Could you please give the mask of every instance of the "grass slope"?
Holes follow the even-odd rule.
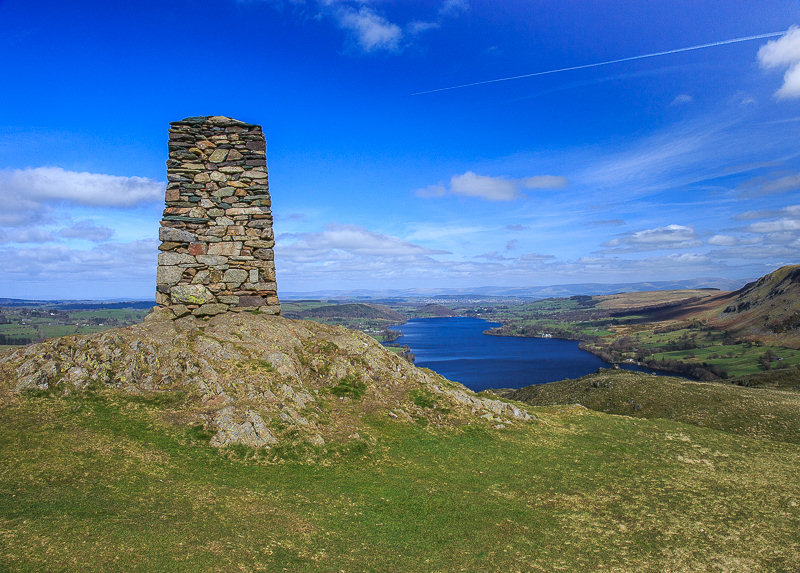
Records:
[[[800,444],[800,393],[764,388],[748,388],[719,383],[700,383],[677,378],[649,375],[622,370],[602,370],[597,373],[577,379],[571,379],[514,390],[499,391],[498,394],[533,405],[580,404],[595,411],[646,418],[663,418],[711,428],[746,436]]]
[[[800,565],[800,446],[748,438],[665,420],[642,420],[596,413],[576,406],[538,409],[539,422],[495,432],[470,426],[433,432],[384,417],[364,416],[375,445],[353,449],[286,450],[269,464],[254,450],[209,448],[204,432],[161,422],[171,410],[180,410],[181,393],[135,396],[117,390],[61,396],[27,394],[11,399],[0,410],[0,570],[367,571],[538,571],[607,569],[637,571],[796,571]]]

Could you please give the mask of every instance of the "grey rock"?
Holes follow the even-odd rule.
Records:
[[[224,304],[216,303],[211,303],[207,304],[203,304],[193,311],[191,312],[195,316],[213,316],[227,312],[228,306]]]
[[[223,277],[223,282],[230,283],[240,284],[247,280],[248,276],[248,271],[241,269],[228,269],[225,273]]]
[[[196,258],[198,263],[209,266],[214,266],[214,267],[223,265],[227,263],[228,259],[227,257],[219,255],[198,255]]]
[[[163,266],[192,265],[198,263],[195,257],[191,255],[166,251],[158,254],[158,265]]]
[[[159,230],[159,240],[164,241],[183,243],[193,242],[197,240],[197,236],[195,234],[185,230],[169,227],[161,227]]]
[[[215,297],[204,285],[178,285],[171,288],[171,299],[174,304],[182,303],[187,304],[193,304],[202,305],[214,301]]]
[[[157,267],[156,280],[157,285],[177,285],[180,281],[182,277],[184,269],[174,266],[166,266],[160,265]]]

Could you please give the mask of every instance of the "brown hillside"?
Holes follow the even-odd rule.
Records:
[[[766,343],[796,348],[800,348],[800,265],[792,265],[782,267],[737,291],[723,304],[708,313],[709,323],[741,336],[754,338]]]

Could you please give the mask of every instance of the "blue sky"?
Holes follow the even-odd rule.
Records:
[[[800,20],[800,3],[793,1],[476,1],[222,0],[113,2],[0,0],[0,198],[0,296],[52,298],[149,297],[154,290],[158,226],[163,206],[168,122],[195,115],[225,115],[263,126],[267,137],[279,291],[546,285],[562,283],[646,281],[703,277],[749,278],[800,260]],[[780,35],[499,82],[480,82],[612,61],[770,33]]]

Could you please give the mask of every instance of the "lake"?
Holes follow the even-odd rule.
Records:
[[[479,391],[489,388],[519,388],[530,385],[551,382],[563,379],[580,377],[611,365],[590,353],[579,349],[577,341],[549,338],[532,338],[482,335],[485,330],[501,325],[476,318],[458,317],[413,319],[404,324],[390,328],[403,334],[395,343],[408,345],[416,358],[415,362],[417,366],[429,368],[451,380],[458,381],[474,391]]]

